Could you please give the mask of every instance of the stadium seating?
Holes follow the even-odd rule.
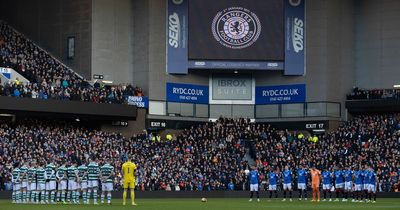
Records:
[[[130,85],[104,86],[96,83],[92,86],[85,79],[81,77],[61,63],[21,34],[10,27],[7,23],[0,21],[0,67],[12,68],[29,80],[31,83],[25,84],[16,81],[12,81],[4,85],[0,85],[0,96],[27,97],[32,98],[65,100],[88,101],[98,103],[117,103],[121,104],[126,102],[125,96],[142,96],[142,92],[141,88]]]
[[[133,161],[138,164],[137,176],[138,182],[137,186],[139,190],[226,190],[229,182],[235,183],[235,190],[242,190],[247,189],[247,178],[245,171],[249,164],[246,159],[246,142],[253,142],[257,166],[265,173],[271,167],[275,167],[281,170],[284,165],[289,164],[292,169],[296,169],[300,164],[314,164],[321,169],[338,165],[351,166],[366,164],[373,166],[379,178],[378,191],[392,191],[398,185],[400,170],[400,153],[399,114],[392,115],[366,115],[358,116],[342,125],[336,130],[320,137],[317,142],[309,141],[305,135],[276,130],[266,124],[255,124],[245,119],[220,119],[214,123],[205,123],[182,131],[180,135],[174,137],[170,140],[152,140],[151,134],[140,134],[127,138],[115,133],[109,133],[91,129],[72,123],[31,120],[27,119],[13,124],[6,122],[0,123],[0,171],[5,172],[0,180],[6,183],[10,181],[10,174],[14,164],[18,162],[35,160],[40,161],[46,161],[50,160],[58,164],[65,162],[76,161],[81,162],[94,155],[98,157],[101,165],[105,158],[111,158],[117,174],[114,181],[116,188],[120,188],[121,175],[120,168],[127,154],[133,154]]]

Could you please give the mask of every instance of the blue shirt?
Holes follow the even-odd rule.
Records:
[[[276,185],[277,183],[277,177],[276,173],[272,172],[270,172],[269,175],[269,184],[272,185]]]
[[[334,173],[335,179],[335,183],[338,184],[342,184],[343,182],[343,171],[337,170],[339,171],[335,171]]]
[[[354,173],[355,177],[355,184],[359,185],[363,184],[363,172],[360,170],[359,170]]]
[[[323,184],[328,185],[326,184],[331,184],[332,182],[331,172],[329,171],[324,171],[322,172]]]
[[[345,170],[344,173],[345,181],[347,182],[351,182],[353,177],[353,171],[351,170]]]
[[[283,173],[284,180],[284,184],[291,184],[292,182],[292,174],[291,170],[285,170]]]
[[[249,176],[250,180],[250,184],[258,184],[259,182],[259,175],[257,170],[252,170],[251,172],[250,170]]]
[[[364,170],[363,177],[364,177],[363,184],[369,184],[370,182],[370,175],[369,177],[370,172],[368,170]]]
[[[234,184],[233,183],[229,183],[228,185],[228,189],[232,191],[234,190]]]
[[[306,181],[306,177],[307,173],[306,170],[302,169],[299,169],[297,173],[299,174],[297,174],[298,176],[298,183],[302,183],[302,184],[304,183],[305,185]]]
[[[376,185],[376,176],[375,172],[369,172],[369,184],[372,185]]]

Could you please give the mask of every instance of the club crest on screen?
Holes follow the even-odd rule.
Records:
[[[235,49],[241,49],[246,48],[250,46],[257,41],[260,35],[261,31],[261,24],[259,19],[256,14],[245,8],[239,7],[231,7],[218,12],[214,18],[212,24],[212,30],[214,38],[222,45],[228,48]]]

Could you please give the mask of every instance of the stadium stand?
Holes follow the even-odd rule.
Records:
[[[394,114],[390,115],[361,115],[341,125],[338,129],[319,137],[317,141],[309,141],[306,135],[284,131],[279,131],[266,124],[255,124],[246,119],[226,119],[222,118],[213,123],[206,123],[184,130],[178,135],[171,138],[160,140],[144,133],[127,138],[115,133],[109,133],[92,129],[76,124],[57,121],[41,121],[28,119],[12,124],[5,122],[0,123],[0,166],[2,187],[9,185],[13,165],[18,162],[35,160],[40,161],[52,161],[57,164],[73,161],[81,162],[94,155],[100,159],[100,164],[107,158],[111,158],[117,175],[114,180],[115,188],[119,189],[121,179],[120,168],[128,153],[133,155],[133,160],[138,164],[137,177],[137,186],[139,190],[146,191],[164,190],[169,191],[198,190],[196,191],[224,190],[228,189],[228,184],[232,182],[235,190],[245,190],[248,186],[245,170],[250,166],[246,157],[246,148],[253,144],[257,164],[264,176],[268,169],[275,167],[281,171],[286,163],[294,170],[301,164],[314,164],[321,168],[327,167],[331,168],[338,165],[349,166],[355,166],[367,164],[375,168],[378,178],[378,191],[394,191],[399,185],[400,163],[399,147],[400,141],[400,114]]]
[[[391,100],[389,99],[395,100],[399,100],[400,98],[400,89],[371,89],[373,90],[361,89],[355,87],[351,93],[347,95],[347,100],[369,100],[374,99],[374,100],[378,99],[382,99]]]
[[[4,85],[0,86],[0,96],[24,97],[46,99],[70,100],[81,101],[86,101],[98,103],[116,103],[121,104],[126,102],[125,96],[143,96],[142,89],[128,84],[127,85],[105,86],[99,83],[95,83],[92,85],[86,80],[61,63],[49,54],[37,46],[23,35],[15,30],[4,21],[0,21],[0,66],[13,69],[31,81],[27,84],[23,84],[17,80],[9,82]]]

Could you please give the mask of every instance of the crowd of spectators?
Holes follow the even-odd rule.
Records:
[[[377,173],[379,182],[378,185],[380,191],[392,191],[398,188],[400,169],[400,115],[396,114],[394,115],[365,115],[357,116],[353,119],[343,124],[335,131],[319,136],[318,141],[312,141],[304,135],[300,133],[291,133],[287,131],[278,131],[264,125],[254,125],[259,131],[259,135],[255,138],[256,156],[257,162],[262,169],[278,168],[281,171],[286,164],[293,168],[297,168],[303,165],[308,166],[312,164],[323,170],[327,169],[333,171],[334,169],[351,167],[353,170],[362,169],[365,165],[372,166]]]
[[[99,103],[126,103],[126,96],[143,96],[141,88],[128,85],[105,86],[99,83],[92,85],[87,81],[68,68],[49,54],[38,47],[31,41],[4,22],[0,20],[0,67],[11,68],[15,70],[31,82],[24,84],[17,79],[0,86],[0,95],[4,96],[25,97],[47,99],[74,100],[87,101]]]
[[[362,89],[355,87],[350,94],[347,95],[347,100],[358,100],[377,99],[394,99],[399,100],[400,98],[400,89],[374,89],[370,90]]]
[[[46,161],[50,160],[57,164],[74,161],[80,163],[92,156],[98,157],[101,164],[105,158],[110,158],[116,170],[115,187],[120,188],[121,175],[120,170],[121,165],[128,155],[132,155],[133,161],[138,165],[137,174],[137,190],[172,190],[243,190],[248,188],[247,177],[245,171],[249,166],[247,151],[248,145],[253,145],[255,156],[255,163],[262,173],[261,180],[265,183],[264,177],[269,170],[276,169],[281,171],[285,165],[289,165],[291,169],[295,170],[302,165],[308,166],[314,164],[321,169],[333,169],[338,166],[349,167],[358,167],[367,164],[373,167],[378,174],[380,191],[393,191],[398,188],[400,169],[400,122],[400,115],[371,115],[359,116],[343,124],[335,131],[319,136],[318,141],[309,141],[306,135],[285,131],[279,131],[266,124],[256,124],[244,119],[220,119],[216,122],[203,124],[187,129],[167,140],[159,140],[146,133],[140,134],[127,138],[119,134],[105,132],[83,127],[73,123],[53,122],[46,122],[34,120],[25,120],[18,123],[0,122],[0,170],[3,174],[1,179],[9,182],[11,169],[16,162],[29,161]]]
[[[99,103],[112,103],[123,104],[127,103],[127,96],[142,96],[142,92],[140,88],[129,85],[107,86],[101,85],[97,83],[93,86],[88,86],[85,88],[81,87],[75,88],[71,87],[55,86],[49,86],[44,83],[39,84],[37,83],[30,83],[24,84],[15,80],[14,82],[5,83],[4,85],[0,85],[0,96],[20,97],[27,98],[49,99],[64,100],[81,101]]]

